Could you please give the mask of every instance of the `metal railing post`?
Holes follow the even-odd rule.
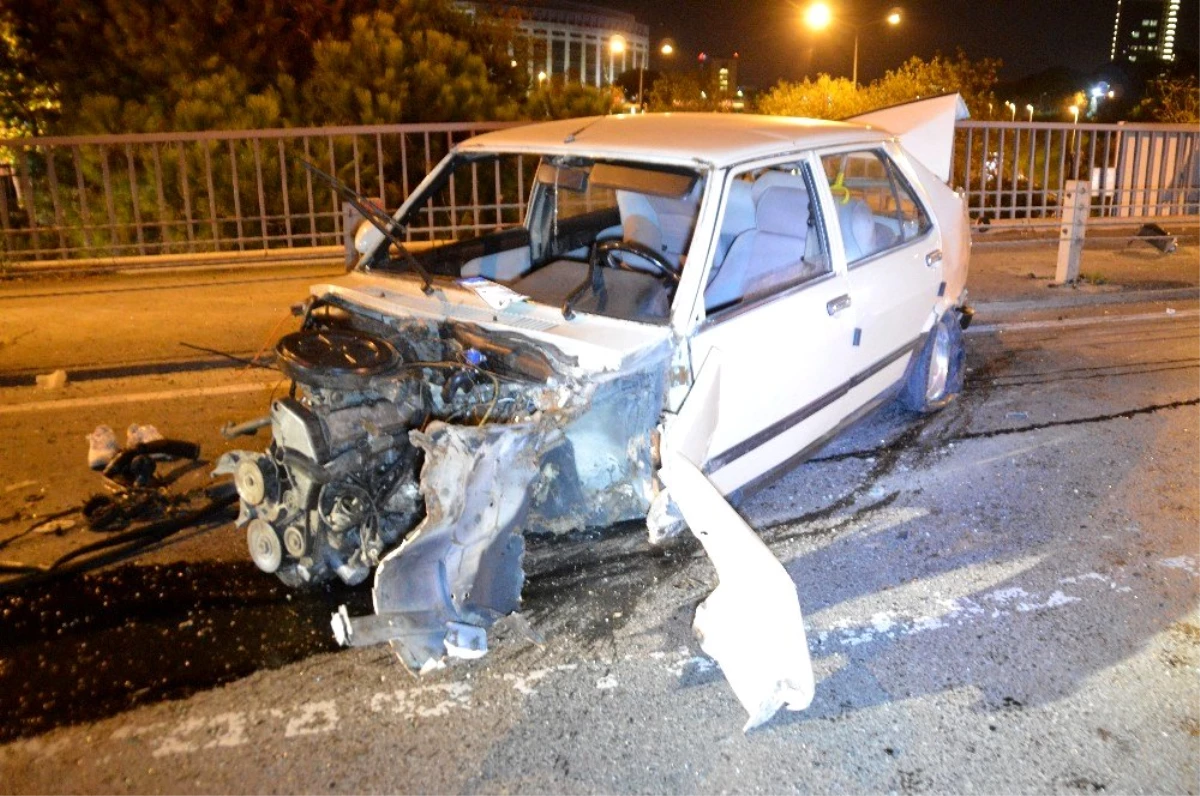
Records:
[[[1090,207],[1090,183],[1084,180],[1070,180],[1065,183],[1064,193],[1063,216],[1061,222],[1055,281],[1059,284],[1072,284],[1079,278],[1080,262]]]

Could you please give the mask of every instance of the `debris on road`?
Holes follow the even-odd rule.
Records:
[[[1155,223],[1146,223],[1135,234],[1135,240],[1140,239],[1167,255],[1173,253],[1177,250],[1177,237],[1166,230],[1161,226]]]
[[[100,425],[85,438],[89,441],[88,460],[88,467],[94,470],[103,470],[110,462],[120,449],[113,431],[109,425]]]
[[[47,374],[37,375],[35,379],[38,388],[46,390],[58,390],[64,388],[68,382],[68,377],[66,371],[60,369]]]
[[[226,439],[232,439],[242,436],[254,436],[259,429],[270,426],[271,421],[270,414],[238,424],[230,422],[221,427],[221,435]]]

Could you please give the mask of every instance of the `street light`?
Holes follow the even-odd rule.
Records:
[[[626,40],[621,34],[616,34],[611,37],[609,42],[610,62],[609,67],[610,85],[615,83],[615,69],[614,56],[624,54],[627,44]]]
[[[1026,109],[1029,114],[1029,122],[1032,123],[1033,119],[1034,110],[1034,106],[1031,104],[1027,104]]]
[[[1076,126],[1078,124],[1079,112],[1079,107],[1076,105],[1071,105],[1068,109],[1073,115],[1073,122]]]
[[[893,7],[884,18],[856,24],[836,19],[828,3],[819,0],[809,5],[804,11],[803,16],[804,24],[812,30],[820,31],[836,23],[852,29],[854,33],[853,66],[852,71],[852,84],[857,90],[859,35],[862,28],[878,24],[886,24],[894,27],[900,24],[902,17],[901,10]]]
[[[1015,117],[1017,112],[1017,108],[1014,102],[1009,101],[1005,101],[1004,105],[1011,110],[1012,115],[1010,120],[1015,123]]]

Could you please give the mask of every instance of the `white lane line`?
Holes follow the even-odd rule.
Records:
[[[1008,331],[1034,330],[1136,322],[1178,320],[1200,316],[1200,310],[1180,310],[1172,313],[1160,312],[1129,315],[1100,316],[1032,321],[985,324],[974,324],[966,330],[966,334],[978,334]]]
[[[250,383],[117,395],[103,395],[89,397],[40,401],[0,406],[0,415],[7,415],[59,410],[65,410],[114,405],[230,395],[273,389],[277,381]]]

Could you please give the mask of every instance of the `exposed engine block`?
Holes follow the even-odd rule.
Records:
[[[311,329],[286,336],[276,348],[282,368],[296,383],[292,396],[275,400],[270,407],[271,444],[264,452],[232,451],[221,458],[214,472],[232,474],[242,503],[238,524],[246,527],[248,548],[255,564],[292,587],[321,582],[336,576],[349,585],[362,582],[381,558],[421,521],[425,508],[417,483],[424,453],[410,442],[408,433],[434,419],[473,424],[510,421],[536,413],[551,370],[548,364],[505,349],[480,350],[484,343],[467,331],[465,342],[436,328],[414,327],[395,338],[407,355],[383,338],[350,327]]]

